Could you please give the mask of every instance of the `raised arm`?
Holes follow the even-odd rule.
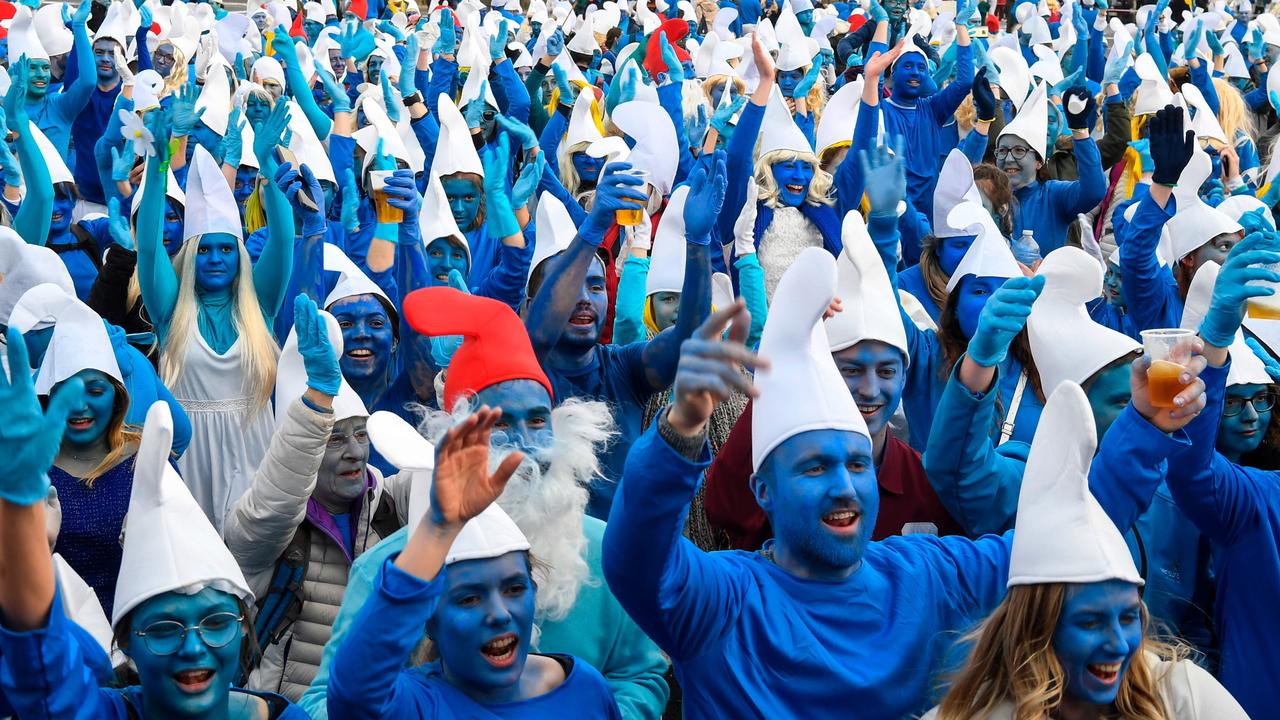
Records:
[[[14,230],[29,244],[46,245],[50,226],[54,195],[49,168],[41,153],[33,135],[26,107],[28,64],[24,56],[10,68],[11,85],[4,102],[10,128],[17,133],[17,155],[26,185],[27,193],[13,222]]]
[[[177,276],[163,245],[163,228],[167,178],[168,126],[167,112],[160,108],[149,115],[147,125],[155,140],[155,153],[147,158],[145,165],[146,180],[136,218],[135,235],[137,250],[137,273],[142,300],[163,346],[177,302],[179,285]]]
[[[293,213],[288,199],[276,183],[269,182],[262,185],[262,195],[268,226],[268,240],[253,270],[254,285],[260,306],[270,327],[280,308],[291,277],[295,230]],[[255,138],[254,149],[263,176],[281,179],[281,171],[288,172],[287,164],[282,167],[276,158],[275,147],[281,143],[289,123],[288,103],[277,103]],[[296,196],[305,180],[313,203],[323,203],[323,195],[309,169],[304,166],[303,179],[291,192]],[[304,233],[323,234],[323,228],[304,218]]]
[[[323,142],[329,135],[333,127],[333,122],[319,106],[302,72],[292,38],[288,34],[287,28],[281,26],[276,29],[272,42],[273,54],[284,66],[289,93],[298,104],[318,138]],[[397,98],[386,98],[387,103],[396,102]]]
[[[95,72],[92,47],[92,42],[88,35],[87,24],[93,3],[81,3],[72,17],[73,44],[72,49],[73,60],[77,73],[71,81],[64,84],[61,94],[50,98],[57,97],[66,107],[65,117],[73,118],[85,107],[95,88]]]

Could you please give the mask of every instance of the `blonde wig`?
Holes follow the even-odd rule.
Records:
[[[722,86],[727,82],[731,81],[736,89],[736,95],[742,95],[746,94],[746,83],[740,78],[736,76],[720,75],[712,75],[705,80],[701,86],[703,95],[707,103],[713,110],[717,107],[712,94],[713,90]]]
[[[1040,720],[1056,716],[1064,698],[1065,674],[1052,647],[1052,640],[1064,606],[1068,584],[1054,583],[1011,587],[1003,601],[983,624],[964,640],[973,644],[973,649],[964,667],[959,671],[938,710],[938,720],[969,720],[988,716],[1003,702],[1012,702],[1014,720]],[[1146,633],[1150,620],[1144,603],[1141,607],[1143,639],[1121,682],[1117,697],[1105,715],[1130,720],[1164,720],[1167,716],[1158,688],[1160,680],[1143,659],[1143,652],[1152,652],[1166,661],[1181,659],[1177,649],[1152,640]]]
[[[1246,139],[1256,142],[1257,133],[1252,117],[1239,90],[1223,78],[1214,78],[1214,85],[1219,101],[1218,120],[1226,136],[1234,146],[1238,146]]]
[[[233,290],[233,324],[242,345],[241,365],[243,385],[253,400],[252,416],[268,407],[275,384],[276,366],[279,350],[266,323],[254,286],[252,271],[253,265],[242,241],[237,240],[239,263]],[[167,386],[173,387],[183,373],[187,347],[198,331],[199,300],[197,296],[195,262],[201,235],[186,240],[173,260],[179,283],[178,296],[169,325],[169,332],[164,344],[161,361],[161,376]]]
[[[558,166],[561,183],[577,201],[585,206],[585,196],[593,194],[593,189],[583,189],[581,179],[577,172],[571,157],[577,153],[586,151],[591,144],[587,142],[581,142],[570,146],[561,143],[558,153]]]
[[[169,44],[172,49],[174,60],[174,65],[169,75],[165,80],[161,94],[161,98],[177,93],[183,87],[188,83],[188,65],[186,56],[177,46],[165,40],[161,45]]]
[[[780,190],[773,176],[772,168],[774,164],[799,160],[810,164],[814,172],[813,178],[809,186],[805,203],[812,205],[833,205],[833,201],[829,196],[833,182],[833,176],[820,168],[816,155],[811,152],[802,152],[791,150],[775,150],[764,153],[756,161],[755,180],[759,189],[759,200],[774,208],[779,207]]]

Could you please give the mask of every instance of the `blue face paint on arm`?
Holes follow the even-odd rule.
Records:
[[[837,366],[868,427],[873,438],[884,430],[900,402],[905,380],[904,356],[899,349],[879,341],[866,340],[832,354]]]
[[[195,265],[197,286],[202,292],[211,293],[229,291],[235,283],[239,268],[239,241],[227,233],[210,233],[199,238]]]
[[[602,158],[593,157],[584,152],[575,152],[571,156],[575,171],[579,177],[582,187],[587,188],[594,187],[599,177],[604,162]]]
[[[1142,640],[1141,602],[1136,585],[1127,582],[1115,580],[1069,587],[1052,641],[1053,649],[1066,676],[1066,695],[1070,698],[1096,705],[1107,705],[1114,701],[1125,673]]]
[[[1130,363],[1124,364],[1095,373],[1094,377],[1086,382],[1087,388],[1086,395],[1090,404],[1095,423],[1096,437],[1101,440],[1113,422],[1128,405],[1131,399],[1130,376]]]
[[[864,436],[849,431],[829,429],[808,431],[789,438],[772,450],[751,480],[753,494],[773,525],[775,558],[784,569],[799,577],[832,581],[845,579],[858,568],[875,525],[879,504],[878,487],[873,466],[871,442]]]
[[[442,183],[454,220],[458,227],[465,232],[473,228],[480,210],[483,196],[481,189],[471,178],[455,176],[443,178]]]
[[[1255,450],[1260,446],[1270,424],[1273,410],[1267,403],[1274,400],[1268,396],[1269,386],[1255,384],[1240,384],[1227,387],[1223,415],[1220,420],[1216,448],[1229,460],[1238,463],[1243,455]],[[1257,410],[1258,405],[1268,408],[1261,411]]]
[[[942,270],[948,277],[955,271],[963,257],[977,237],[972,235],[943,238],[939,238],[936,248],[936,253],[939,265]]]
[[[446,680],[471,698],[484,703],[503,703],[523,699],[520,681],[531,645],[535,595],[526,552],[511,552],[496,558],[459,561],[445,567],[446,588],[437,609],[427,624],[427,632],[439,653]]]
[[[386,377],[390,366],[395,341],[394,325],[381,301],[371,293],[339,299],[329,309],[339,325],[343,338],[343,352],[340,363],[343,376],[354,386],[360,386],[372,380]]]
[[[814,171],[812,164],[803,160],[797,159],[774,163],[771,167],[774,179],[778,186],[781,201],[785,206],[796,207],[803,203],[808,194],[810,185],[813,179]]]
[[[79,372],[74,375],[85,382],[85,391],[82,402],[73,410],[68,418],[64,442],[74,447],[88,447],[98,442],[108,430],[115,408],[117,389],[112,379],[101,371],[88,369]]]
[[[192,596],[168,592],[146,600],[128,615],[130,631],[128,647],[123,650],[134,662],[140,678],[143,700],[148,716],[165,717],[213,717],[226,710],[230,688],[238,673],[240,649],[243,638],[243,624],[234,620],[242,614],[237,599],[228,593],[207,587]],[[175,630],[179,624],[186,629],[176,651],[166,652],[181,631]],[[203,633],[190,629],[204,622]],[[135,632],[148,632],[146,637],[138,637]]]
[[[987,301],[1004,282],[1003,278],[966,276],[954,290],[957,315],[962,332],[966,339],[971,339],[976,331],[979,318]]]
[[[494,425],[491,437],[491,445],[517,448],[529,455],[539,457],[552,447],[555,439],[551,424],[551,399],[544,386],[531,379],[518,379],[500,382],[485,388],[476,394],[475,403],[501,409],[503,415]]]
[[[431,280],[433,286],[447,286],[449,282],[449,274],[451,270],[456,270],[462,275],[464,279],[468,277],[469,265],[467,253],[457,242],[450,238],[438,238],[430,242],[426,249],[427,265]]]

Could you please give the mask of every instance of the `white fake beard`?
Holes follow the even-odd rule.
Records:
[[[510,453],[519,450],[526,454],[497,502],[523,532],[530,543],[538,620],[562,621],[573,608],[579,589],[589,580],[590,570],[585,559],[587,541],[582,528],[590,482],[601,473],[597,454],[616,433],[611,413],[603,402],[569,399],[551,411],[551,421],[554,441],[550,449],[532,452],[508,445],[491,445],[490,470],[495,470]],[[447,430],[471,414],[471,403],[461,399],[450,414],[434,411],[426,415],[418,430],[436,443]]]

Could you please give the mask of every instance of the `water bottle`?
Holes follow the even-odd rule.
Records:
[[[1036,241],[1032,230],[1025,229],[1019,239],[1013,244],[1012,250],[1016,260],[1026,266],[1031,267],[1041,259],[1040,249]]]

